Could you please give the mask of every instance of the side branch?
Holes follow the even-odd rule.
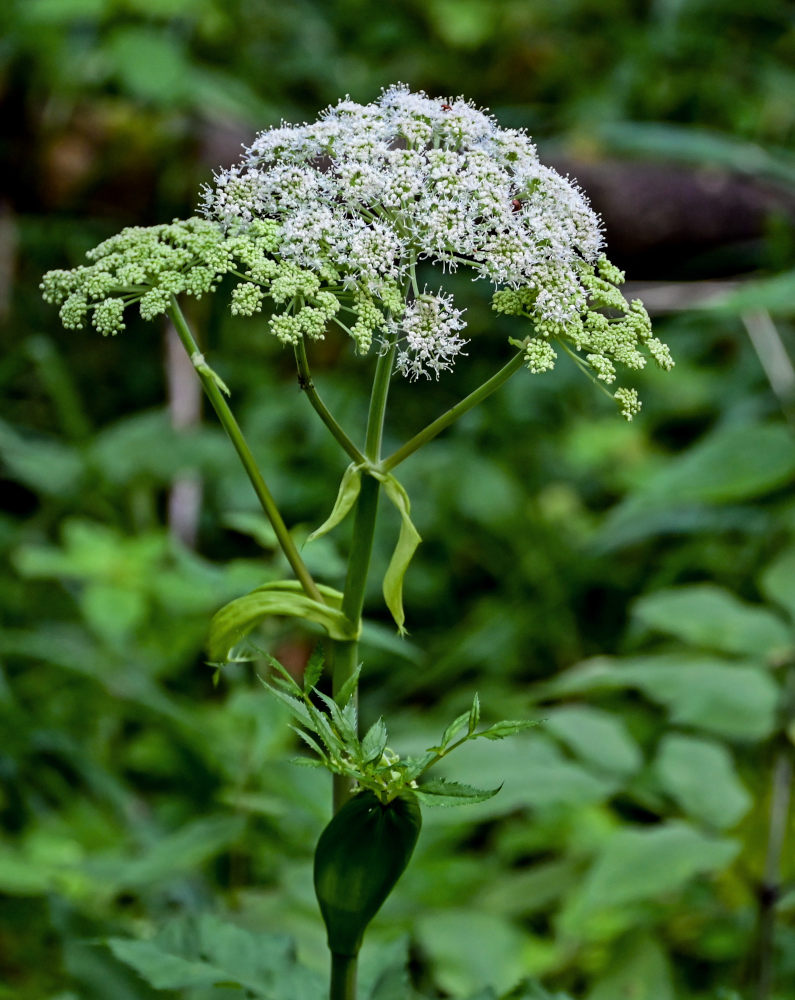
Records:
[[[220,379],[204,359],[176,299],[173,295],[168,312],[178,335],[196,370],[205,392],[223,427],[238,454],[265,514],[273,528],[280,546],[307,596],[321,603],[325,603],[324,599],[301,557],[259,469],[253,455],[225,398],[222,389],[228,391]]]
[[[389,472],[425,444],[432,440],[464,414],[492,394],[524,365],[524,354],[521,350],[501,369],[487,381],[436,419],[380,463],[380,469],[384,472]]]
[[[305,345],[301,338],[295,346],[295,354],[298,372],[298,380],[300,389],[304,392],[314,410],[346,453],[358,464],[366,463],[365,457],[339,424],[325,405],[316,390],[309,368]]]

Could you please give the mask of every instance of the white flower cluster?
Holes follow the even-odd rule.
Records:
[[[420,375],[430,379],[432,372],[438,381],[440,371],[451,371],[453,361],[467,341],[458,336],[457,332],[465,327],[461,310],[454,308],[452,296],[434,295],[424,293],[409,304],[399,324],[393,321],[393,329],[401,346],[396,357],[397,370],[414,382]]]
[[[608,384],[616,379],[615,362],[637,370],[645,365],[647,353],[664,369],[673,365],[666,346],[651,336],[650,322],[640,303],[627,304],[617,287],[624,276],[601,255],[601,223],[574,184],[540,163],[530,138],[522,131],[501,129],[492,117],[462,99],[433,99],[399,84],[384,91],[377,101],[365,106],[346,99],[325,111],[316,122],[276,127],[260,134],[235,166],[221,172],[204,191],[202,212],[233,236],[266,218],[281,225],[280,256],[340,291],[367,300],[351,333],[362,353],[368,350],[375,331],[398,340],[397,369],[412,379],[449,370],[465,341],[457,335],[464,325],[449,296],[420,296],[414,266],[423,259],[450,271],[464,265],[495,285],[494,307],[498,312],[527,316],[536,329],[525,350],[528,368],[537,373],[553,368],[557,355],[549,340],[568,341],[592,376]],[[402,302],[394,302],[396,287],[404,290]],[[626,415],[626,400],[615,396]]]
[[[210,293],[222,279],[233,283],[231,308],[236,315],[252,316],[268,306],[270,331],[285,345],[323,337],[330,322],[347,332],[362,355],[375,344],[396,344],[396,369],[412,380],[450,370],[465,344],[462,314],[449,295],[420,293],[415,267],[424,260],[447,271],[463,266],[494,284],[493,307],[499,313],[529,318],[534,329],[521,342],[528,368],[537,374],[553,368],[558,355],[551,343],[564,347],[600,384],[615,381],[617,364],[637,371],[651,357],[664,369],[673,365],[667,346],[652,336],[648,316],[640,302],[627,303],[618,288],[624,276],[601,255],[601,224],[576,186],[540,163],[530,138],[523,131],[500,129],[493,118],[462,99],[433,99],[397,84],[367,106],[346,99],[325,111],[315,123],[274,128],[259,135],[236,166],[219,173],[203,194],[203,218],[162,226],[126,229],[91,252],[92,264],[44,276],[44,297],[59,305],[66,326],[79,327],[88,314],[105,335],[122,330],[125,305],[136,301],[146,320],[167,311],[173,295]],[[628,418],[640,406],[630,390],[613,395]]]
[[[301,266],[378,294],[382,278],[405,280],[413,263],[424,258],[451,268],[466,264],[498,285],[522,286],[533,276],[544,286],[566,286],[567,295],[539,296],[538,313],[564,321],[585,303],[576,271],[566,272],[572,261],[596,261],[602,241],[599,221],[575,186],[539,162],[532,140],[521,131],[500,129],[493,118],[461,99],[432,99],[400,85],[388,88],[376,102],[364,106],[346,99],[328,110],[315,123],[275,128],[260,134],[236,166],[217,174],[215,186],[205,188],[203,212],[232,231],[264,217],[279,220],[284,228],[280,252]]]

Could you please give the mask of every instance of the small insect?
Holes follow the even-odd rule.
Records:
[[[512,207],[514,212],[520,211],[522,207],[522,203],[520,199],[514,198],[511,202]]]
[[[442,103],[441,105],[441,109],[445,111],[451,111],[453,106],[448,103]]]

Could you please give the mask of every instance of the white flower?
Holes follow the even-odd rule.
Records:
[[[465,327],[462,312],[454,307],[452,296],[434,295],[426,292],[410,303],[400,321],[391,323],[391,332],[396,335],[399,348],[396,358],[397,369],[405,376],[414,381],[421,375],[429,379],[432,373],[437,380],[440,372],[451,370],[453,361],[467,341],[458,336],[458,331]]]

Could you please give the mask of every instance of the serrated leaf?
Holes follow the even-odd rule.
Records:
[[[491,740],[500,740],[518,733],[535,727],[540,724],[539,720],[504,720],[490,726],[483,730],[474,734],[473,739],[484,738]]]
[[[492,789],[480,789],[458,782],[442,778],[427,782],[417,789],[416,793],[420,801],[430,806],[449,806],[467,804],[474,804],[488,800],[497,794],[501,790],[502,785]]]
[[[316,753],[323,763],[327,762],[327,757],[322,748],[313,737],[298,727],[291,725],[290,728]]]
[[[323,627],[332,638],[344,641],[357,639],[359,629],[339,610],[343,596],[333,588],[317,585],[327,604],[322,604],[304,595],[299,582],[286,580],[268,583],[222,607],[212,618],[207,645],[208,658],[213,662],[225,662],[230,659],[234,647],[244,639],[253,628],[266,618],[272,615],[300,618]]]
[[[339,524],[352,509],[359,495],[361,488],[361,467],[353,463],[346,468],[343,475],[335,502],[329,517],[316,529],[309,535],[307,541],[310,542],[326,534]]]
[[[300,723],[315,732],[315,726],[314,721],[307,708],[306,704],[298,699],[277,687],[273,684],[262,679],[263,684],[272,695],[285,704],[293,715]]]
[[[325,661],[325,652],[322,645],[318,644],[314,648],[304,670],[303,685],[304,692],[307,693],[314,688],[322,675]]]
[[[386,746],[388,736],[386,726],[383,719],[379,718],[368,730],[361,743],[361,750],[363,761],[367,763],[377,760],[381,757]]]
[[[274,657],[267,653],[263,653],[263,655],[273,670],[280,676],[274,679],[281,678],[289,691],[294,691],[300,697],[302,690],[288,670]]]
[[[355,728],[353,727],[336,701],[315,688],[314,694],[325,704],[329,711],[333,724],[346,744],[358,744],[357,734]]]
[[[401,518],[401,525],[398,540],[383,580],[383,595],[388,608],[402,635],[405,631],[404,627],[405,617],[402,596],[403,581],[410,562],[421,540],[419,533],[410,518],[410,502],[405,489],[393,475],[380,476],[376,477],[381,481],[387,496],[395,506]]]
[[[478,693],[475,693],[469,715],[468,724],[468,734],[472,736],[480,720],[480,705]]]
[[[343,707],[342,712],[343,717],[354,733],[355,735],[358,731],[358,712],[355,698],[351,696]]]
[[[259,1000],[279,1000],[283,997],[299,997],[303,1000],[321,1000],[324,995],[323,979],[296,963],[293,941],[281,935],[254,934],[211,914],[204,914],[198,920],[182,918],[168,923],[151,942],[112,938],[107,944],[118,959],[131,967],[154,988],[175,990],[231,983],[248,991]]]
[[[356,692],[361,671],[362,665],[358,664],[351,676],[343,683],[336,695],[336,701],[340,704],[347,704]]]
[[[448,725],[444,731],[442,737],[440,744],[440,749],[445,749],[458,733],[460,732],[468,725],[470,717],[470,710],[461,714]]]
[[[289,758],[289,762],[295,765],[299,766],[315,768],[322,768],[326,766],[325,762],[317,758],[302,756],[297,756]]]
[[[419,757],[415,758],[407,758],[402,762],[403,766],[403,771],[406,781],[416,780],[437,758],[437,754],[431,750]]]
[[[328,718],[311,704],[307,704],[306,708],[312,720],[312,727],[328,750],[331,755],[337,757],[343,754],[345,748],[342,741],[328,721]]]

